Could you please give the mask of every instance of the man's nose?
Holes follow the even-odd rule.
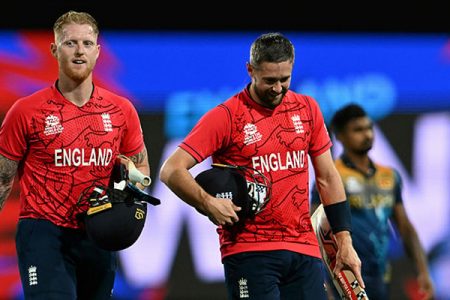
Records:
[[[276,81],[278,82],[274,83],[273,87],[272,87],[275,92],[280,93],[281,93],[283,88],[281,83],[280,81]]]

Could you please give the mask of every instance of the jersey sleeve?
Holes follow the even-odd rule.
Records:
[[[229,110],[223,105],[219,105],[206,113],[200,119],[183,141],[179,146],[181,148],[189,153],[199,163],[210,156],[220,148],[224,147],[228,141],[231,135],[231,116]]]
[[[312,135],[311,142],[309,150],[309,155],[314,157],[319,155],[323,153],[327,150],[331,148],[332,144],[322,113],[315,99],[308,97],[312,115],[313,122]]]
[[[4,119],[0,128],[0,153],[7,158],[16,161],[20,161],[25,154],[27,150],[27,139],[28,133],[26,115],[27,115],[21,107],[22,101],[19,100],[13,105],[7,113]]]
[[[137,154],[143,149],[144,145],[144,140],[143,133],[139,117],[137,111],[131,103],[128,100],[124,106],[124,112],[126,120],[127,127],[124,131],[123,138],[120,147],[120,153],[127,156],[131,156]]]

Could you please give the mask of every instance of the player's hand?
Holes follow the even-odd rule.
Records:
[[[207,217],[216,225],[233,225],[239,221],[239,217],[237,216],[237,212],[241,210],[241,207],[236,206],[230,199],[218,198],[211,197],[205,206]]]
[[[434,299],[434,290],[432,281],[429,275],[430,274],[419,274],[418,279],[417,277],[419,287],[419,291],[422,297],[421,299],[425,300],[429,300]]]
[[[358,256],[352,244],[352,240],[349,231],[342,231],[335,234],[338,250],[336,256],[336,265],[333,272],[336,275],[344,269],[348,269],[352,270],[355,276],[362,287],[365,288],[365,285],[361,273],[361,261]]]

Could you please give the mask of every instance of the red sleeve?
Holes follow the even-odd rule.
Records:
[[[0,128],[0,153],[7,158],[16,161],[20,161],[25,154],[27,150],[27,132],[28,134],[26,115],[27,115],[22,108],[23,105],[19,105],[23,102],[19,100],[20,101],[15,102],[14,104],[7,113]]]
[[[124,131],[123,138],[120,147],[120,153],[127,156],[131,156],[137,154],[142,150],[144,146],[144,142],[143,133],[138,114],[132,103],[126,100],[124,107],[124,113],[126,120],[127,127]]]
[[[332,144],[322,113],[315,99],[308,97],[308,102],[310,106],[312,115],[313,123],[311,142],[309,150],[309,155],[314,157],[319,155],[323,153],[327,150],[331,148]]]
[[[224,147],[227,143],[231,135],[231,118],[229,110],[223,105],[219,105],[206,113],[198,122],[180,145],[180,147],[192,155],[197,161],[199,163],[214,153],[219,149]]]

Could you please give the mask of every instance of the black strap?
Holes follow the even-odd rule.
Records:
[[[129,183],[125,189],[125,191],[130,191],[130,194],[136,199],[146,202],[155,206],[161,204],[161,202],[159,199],[152,196],[146,193],[138,188],[134,185]]]

